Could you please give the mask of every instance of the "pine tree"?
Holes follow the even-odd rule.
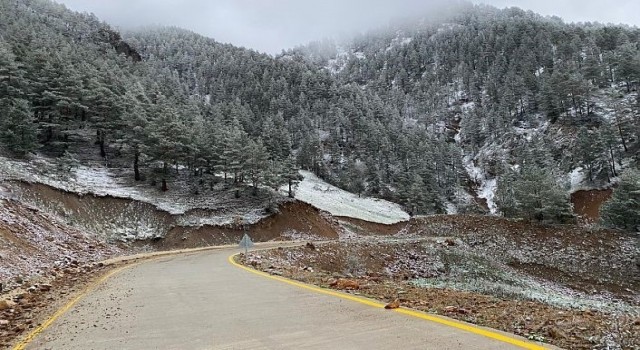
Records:
[[[576,149],[575,153],[578,157],[580,161],[580,165],[586,170],[590,182],[594,182],[594,167],[599,154],[598,149],[598,143],[594,142],[595,134],[588,131],[584,126],[579,129],[576,139]]]
[[[142,178],[140,172],[140,160],[146,153],[148,149],[149,123],[147,113],[144,107],[149,105],[145,95],[137,96],[131,91],[128,91],[123,98],[124,112],[122,116],[124,127],[118,130],[119,137],[124,147],[123,151],[132,157],[134,173],[134,179],[139,182]]]
[[[551,172],[536,165],[523,164],[521,167],[519,175],[511,178],[513,189],[513,197],[512,199],[507,196],[503,203],[507,205],[502,209],[505,214],[510,213],[514,216],[548,222],[564,222],[569,218],[573,217],[567,191],[562,188],[556,181]],[[508,205],[515,205],[512,209]]]
[[[299,172],[299,170],[296,166],[293,156],[291,156],[286,159],[282,165],[281,170],[281,177],[283,181],[288,187],[288,198],[294,198],[294,189],[299,182],[303,180],[302,176]]]
[[[632,84],[640,79],[640,52],[638,49],[636,44],[632,43],[626,43],[617,49],[617,71],[619,75],[625,82],[627,92],[631,92],[631,88]]]
[[[1,91],[0,99],[7,99],[24,97],[26,85],[25,73],[22,67],[16,62],[16,58],[9,45],[0,37],[0,93]]]
[[[37,148],[37,128],[34,120],[32,111],[28,101],[21,99],[13,99],[8,101],[4,99],[0,101],[0,141],[5,147],[18,156],[23,156]]]
[[[498,207],[505,217],[517,217],[519,213],[518,203],[516,198],[515,187],[518,180],[518,173],[510,169],[503,170],[503,172],[497,183],[497,188],[495,200]]]
[[[610,200],[604,204],[601,210],[601,215],[603,223],[610,227],[617,228],[629,231],[640,231],[640,171],[637,169],[628,169],[623,174],[620,179],[618,186],[614,189],[613,194]]]
[[[269,164],[269,156],[266,147],[263,145],[262,140],[259,139],[256,141],[249,140],[247,148],[247,159],[243,170],[247,175],[253,187],[254,195],[257,194],[258,186],[262,184],[265,178],[265,174],[267,173]],[[271,176],[275,176],[275,174],[270,174]]]

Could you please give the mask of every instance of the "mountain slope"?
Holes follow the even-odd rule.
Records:
[[[488,212],[562,222],[569,216],[568,173],[584,180],[575,187],[609,186],[625,169],[638,167],[640,54],[638,49],[639,29],[595,24],[574,25],[515,9],[499,10],[491,7],[462,4],[428,18],[375,31],[334,47],[329,43],[313,45],[273,57],[224,44],[178,28],[147,28],[121,35],[92,16],[78,14],[45,0],[14,1],[0,1],[3,18],[0,51],[2,130],[0,140],[7,152],[23,157],[34,151],[90,164],[124,168],[134,178],[160,190],[170,192],[181,171],[188,171],[193,194],[200,193],[221,174],[233,187],[274,188],[299,181],[298,169],[310,170],[323,179],[346,190],[399,202],[409,214],[456,212]],[[539,195],[532,196],[531,184],[545,186]]]
[[[462,160],[474,193],[485,200],[492,212],[498,211],[495,201],[507,208],[509,200],[499,196],[513,191],[505,181],[495,181],[510,176],[515,181],[524,176],[522,164],[535,164],[563,182],[568,182],[570,173],[579,174],[584,180],[573,187],[607,186],[626,167],[637,167],[640,150],[640,98],[637,91],[640,75],[639,28],[593,24],[566,24],[556,18],[548,18],[514,8],[503,10],[470,4],[461,6],[444,17],[413,22],[369,33],[344,44],[318,43],[297,51],[321,65],[343,84],[355,83],[395,104],[405,121],[440,134],[456,145],[463,155]]]

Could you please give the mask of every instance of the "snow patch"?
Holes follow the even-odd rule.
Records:
[[[312,173],[307,171],[299,171],[304,178],[299,184],[295,192],[295,198],[330,213],[335,216],[341,216],[354,218],[371,222],[386,224],[392,224],[408,220],[410,217],[399,205],[385,200],[368,197],[359,197],[355,194],[348,192],[329,184],[322,180]],[[286,190],[284,186],[282,191]]]
[[[578,167],[573,170],[569,173],[569,176],[571,192],[574,192],[579,189],[583,182],[585,178],[584,172],[582,167]]]
[[[477,191],[478,197],[485,199],[491,214],[497,214],[498,208],[494,200],[497,187],[497,179],[488,179],[484,171],[475,165],[473,159],[469,156],[465,156],[463,159],[463,165],[472,180],[480,185]]]
[[[7,180],[17,180],[43,184],[61,190],[82,195],[92,194],[98,196],[108,196],[118,198],[123,198],[148,203],[172,215],[182,215],[193,209],[218,209],[223,203],[214,196],[192,196],[187,190],[177,188],[169,193],[162,193],[144,184],[137,184],[113,173],[111,169],[98,166],[79,166],[69,171],[60,171],[59,165],[48,159],[41,157],[36,157],[30,161],[21,161],[0,157],[0,181]],[[259,213],[245,210],[235,211],[229,210],[229,212],[209,218],[201,224],[227,224],[232,222],[234,216],[246,216],[247,223],[254,223],[267,216],[266,213]]]

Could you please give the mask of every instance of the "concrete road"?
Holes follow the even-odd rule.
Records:
[[[134,266],[113,277],[86,296],[41,333],[28,345],[26,349],[110,349],[378,349],[522,349],[516,346],[487,337],[440,324],[293,286],[283,282],[259,276],[230,264],[227,260],[234,250],[219,250],[186,255],[161,258]]]

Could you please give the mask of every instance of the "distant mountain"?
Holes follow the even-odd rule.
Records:
[[[204,179],[220,172],[238,184],[276,187],[298,178],[297,168],[311,170],[324,179],[351,192],[393,200],[413,214],[444,212],[490,212],[560,221],[569,217],[568,188],[608,186],[625,169],[638,168],[640,149],[640,57],[638,28],[594,24],[572,25],[524,11],[463,4],[420,20],[386,27],[343,43],[324,42],[311,44],[274,57],[220,43],[183,29],[156,27],[120,34],[91,15],[79,14],[46,0],[0,0],[0,109],[2,113],[0,139],[6,151],[20,157],[35,151],[53,156],[78,157],[82,162],[99,161],[114,166],[132,168],[132,176],[165,185],[172,180],[172,168],[192,171],[194,189],[206,183]]]

